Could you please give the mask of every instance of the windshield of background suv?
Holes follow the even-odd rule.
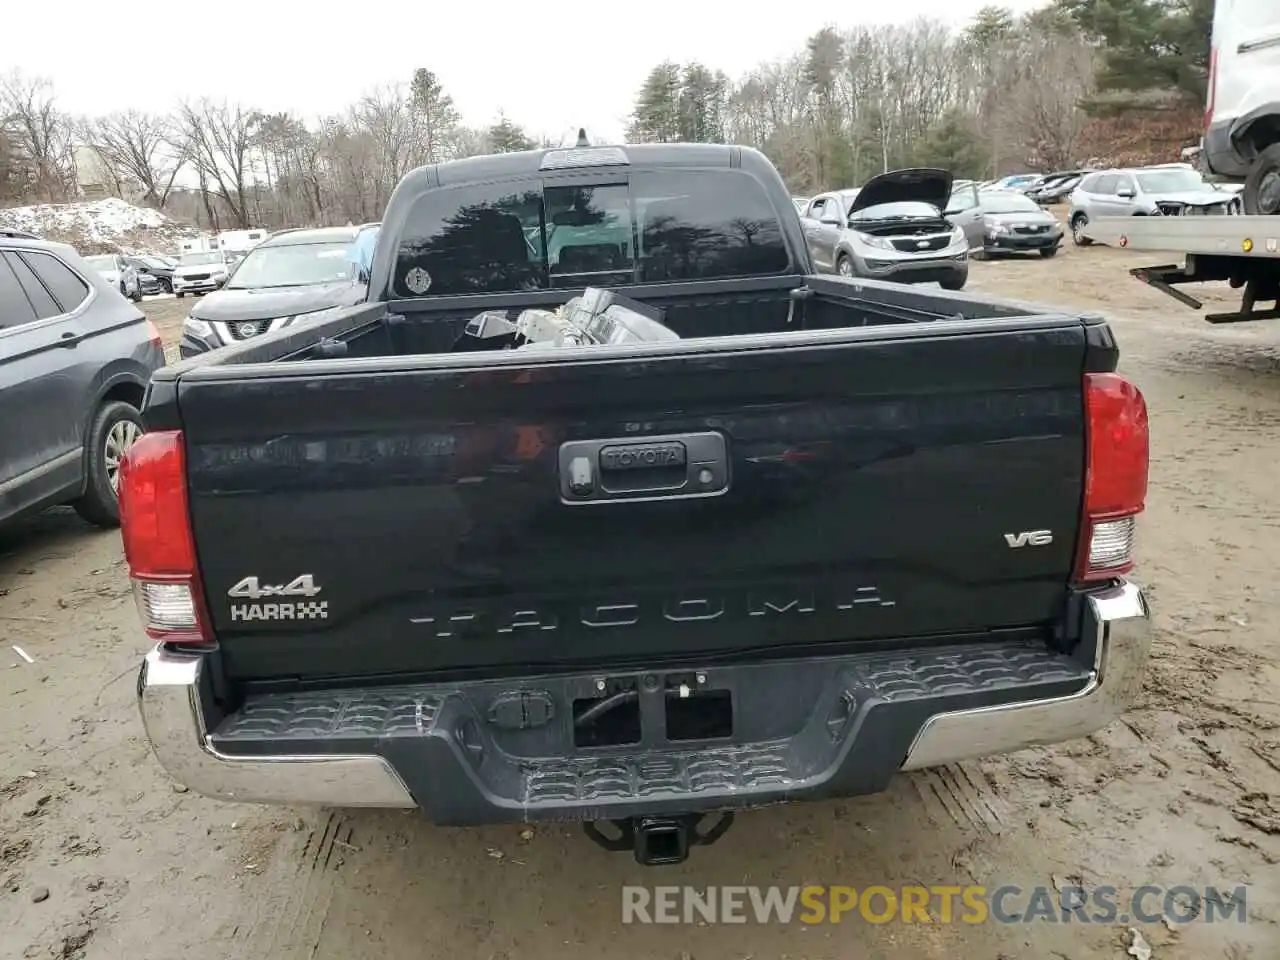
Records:
[[[354,265],[350,257],[351,241],[328,242],[259,247],[250,252],[239,265],[227,288],[234,289],[285,287],[329,283],[353,279]]]
[[[939,210],[927,202],[904,201],[873,205],[850,213],[850,222],[895,219],[935,218],[939,216]]]
[[[1020,194],[998,195],[983,195],[981,202],[982,213],[990,214],[1002,214],[1040,212],[1040,207],[1029,198]]]
[[[113,271],[117,269],[117,265],[113,256],[107,255],[85,257],[86,263],[96,271]]]
[[[1170,193],[1206,190],[1211,188],[1196,172],[1189,170],[1166,170],[1162,171],[1135,174],[1143,193]]]
[[[183,254],[179,261],[179,266],[204,266],[217,264],[220,265],[224,263],[224,259],[221,253],[207,252],[200,252]]]

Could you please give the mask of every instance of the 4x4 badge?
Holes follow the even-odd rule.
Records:
[[[327,619],[327,601],[310,599],[319,595],[322,588],[315,584],[313,574],[302,574],[287,583],[277,584],[263,584],[258,576],[244,577],[227,591],[228,597],[254,601],[267,600],[271,598],[287,598],[280,601],[239,603],[230,605],[231,620],[236,621],[271,621]],[[300,600],[288,600],[292,597],[307,598]]]

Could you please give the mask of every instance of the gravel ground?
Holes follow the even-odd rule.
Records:
[[[601,852],[572,828],[454,830],[431,827],[413,813],[296,810],[221,804],[175,789],[148,753],[134,705],[134,676],[146,643],[137,627],[116,534],[90,531],[66,510],[55,510],[0,534],[0,778],[0,956],[148,960],[236,958],[471,957],[807,957],[1010,960],[1150,957],[1156,960],[1269,960],[1280,955],[1280,604],[1274,575],[1280,564],[1276,491],[1280,402],[1280,324],[1215,328],[1125,275],[1136,255],[1113,250],[1067,248],[1058,258],[975,263],[971,290],[1100,311],[1112,319],[1123,353],[1122,368],[1148,395],[1153,431],[1152,487],[1142,532],[1139,578],[1151,590],[1156,616],[1155,651],[1140,704],[1125,720],[1086,740],[899,778],[886,795],[746,813],[726,839],[677,868],[645,871],[626,856]],[[1247,922],[1144,925],[1137,947],[1127,925],[869,925],[621,926],[622,884],[1003,884],[1060,886],[1081,882],[1130,889],[1143,884],[1248,887]],[[172,341],[191,302],[158,297],[143,307]]]

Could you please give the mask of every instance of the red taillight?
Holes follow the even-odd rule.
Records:
[[[1147,410],[1142,393],[1134,384],[1114,373],[1085,374],[1086,440],[1086,466],[1081,531],[1075,574],[1076,581],[1104,580],[1127,572],[1132,568],[1136,517],[1144,508],[1148,480],[1149,438]]]
[[[145,330],[146,329],[149,342],[155,346],[163,348],[163,341],[159,330],[151,320],[147,318]]]
[[[153,639],[173,643],[203,643],[209,639],[202,611],[194,545],[189,519],[182,434],[176,431],[144,433],[129,450],[120,469],[120,516],[124,550],[145,630]]]

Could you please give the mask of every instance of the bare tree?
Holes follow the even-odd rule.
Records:
[[[172,118],[130,110],[108,115],[86,124],[85,139],[98,153],[117,176],[130,179],[140,186],[143,200],[163,210],[185,159],[180,149],[173,146],[175,140],[181,145],[184,139],[174,136]]]
[[[1076,34],[1061,31],[1040,32],[1028,32],[1022,41],[1020,61],[1016,82],[1011,88],[1011,113],[1022,136],[1021,151],[1031,165],[1047,169],[1059,169],[1073,165],[1078,159],[1087,119],[1080,105],[1093,91],[1096,51]]]
[[[248,194],[252,172],[252,152],[262,114],[238,104],[218,103],[205,99],[196,104],[182,103],[179,112],[185,152],[200,178],[202,191],[215,190],[236,224],[244,229],[250,226]]]
[[[1079,104],[1091,91],[1094,52],[1069,20],[1048,15],[1017,18],[1001,7],[987,7],[964,31],[928,18],[903,25],[820,30],[791,56],[761,64],[733,83],[709,65],[660,63],[651,71],[632,108],[632,134],[646,140],[697,139],[749,144],[767,153],[797,192],[852,186],[893,167],[932,162],[976,172],[1073,165],[1084,158],[1086,116]],[[401,82],[375,87],[329,115],[307,120],[285,113],[265,114],[246,105],[206,100],[181,104],[172,117],[128,111],[87,121],[77,127],[57,109],[49,83],[14,75],[0,82],[0,200],[66,199],[76,192],[73,150],[78,140],[97,149],[118,188],[137,188],[147,202],[212,228],[234,225],[274,227],[378,220],[398,181],[414,167],[525,143],[523,139],[465,126],[440,77],[422,67]],[[197,185],[182,187],[179,164]]]
[[[34,199],[47,202],[65,201],[75,194],[75,167],[72,139],[72,123],[69,117],[57,108],[52,83],[43,77],[29,78],[15,71],[0,80],[0,123],[15,160],[25,170],[23,176]]]

